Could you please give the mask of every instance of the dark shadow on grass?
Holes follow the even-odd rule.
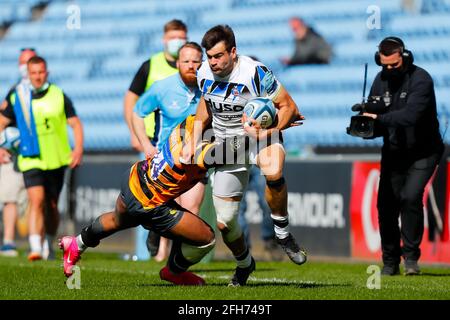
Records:
[[[245,287],[251,288],[252,287],[288,287],[302,289],[327,288],[325,287],[350,287],[350,284],[338,284],[316,283],[308,283],[294,282],[284,281],[286,282],[266,283],[258,283],[252,282],[248,283]],[[180,287],[175,285],[163,283],[156,284],[138,284],[138,287]],[[223,283],[216,283],[206,284],[205,288],[206,287],[228,287],[228,283],[227,282]]]
[[[136,286],[141,287],[163,287],[167,288],[170,287],[177,288],[181,287],[188,288],[193,288],[197,287],[201,288],[208,287],[227,287],[228,285],[228,283],[209,283],[204,286],[181,286],[165,283],[159,283],[157,284],[139,284]],[[246,287],[250,287],[252,285],[249,285]]]
[[[450,277],[450,273],[435,273],[425,272],[421,272],[421,274],[417,276],[413,276],[416,277],[424,276],[439,277]]]
[[[349,287],[352,285],[348,284],[341,284],[335,283],[337,284],[319,283],[309,283],[293,282],[285,281],[287,282],[266,283],[268,282],[260,283],[255,283],[253,282],[248,284],[248,286],[257,287],[288,287],[304,289],[318,288],[333,287]]]
[[[232,268],[225,269],[227,268],[217,269],[196,269],[188,270],[195,273],[199,273],[206,272],[204,273],[211,272],[233,272],[235,268],[236,267],[232,267]],[[274,271],[279,269],[273,268],[257,268],[256,272],[257,271]]]

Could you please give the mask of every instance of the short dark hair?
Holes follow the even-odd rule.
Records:
[[[187,32],[187,27],[185,23],[180,20],[176,19],[173,19],[165,24],[164,27],[164,33],[174,30],[181,30]]]
[[[31,57],[28,61],[27,64],[38,64],[43,63],[47,69],[47,63],[45,59],[43,57],[39,56],[35,56]]]
[[[403,41],[399,38],[395,37],[387,37],[380,42],[378,49],[380,54],[382,54],[386,56],[389,56],[395,53],[399,53],[402,54],[404,50],[404,45]]]
[[[178,51],[178,57],[181,50],[185,48],[192,48],[200,52],[202,57],[203,57],[203,51],[201,47],[198,43],[194,42],[186,42],[183,46],[182,45]]]
[[[26,48],[21,48],[20,50],[21,52],[28,51],[36,52],[36,50],[34,48],[30,47],[24,47]]]
[[[233,31],[230,26],[226,25],[217,25],[206,32],[202,40],[201,45],[205,50],[209,50],[213,47],[219,42],[224,41],[227,51],[230,52],[232,48],[236,46],[235,36]]]

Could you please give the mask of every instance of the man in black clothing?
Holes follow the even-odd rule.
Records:
[[[370,94],[371,97],[380,97],[377,103],[372,103],[367,106],[363,115],[373,117],[380,126],[384,141],[382,149],[381,171],[377,206],[378,208],[383,264],[382,275],[399,275],[399,264],[402,255],[404,259],[406,275],[415,275],[421,273],[417,263],[421,255],[420,246],[424,229],[423,196],[425,187],[432,176],[441,158],[444,148],[439,129],[433,80],[427,71],[413,64],[413,53],[406,50],[403,41],[396,37],[389,37],[382,40],[375,55],[376,63],[382,67],[382,71],[378,73],[373,83]],[[399,228],[399,214],[401,223]]]

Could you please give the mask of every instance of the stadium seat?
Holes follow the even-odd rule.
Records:
[[[92,151],[127,150],[129,147],[129,133],[126,124],[122,121],[118,122],[108,123],[95,123],[89,124],[89,123],[84,126],[85,138],[85,147],[86,151]]]
[[[0,42],[0,86],[4,95],[17,78],[17,57],[21,47],[33,47],[48,60],[51,80],[62,87],[72,100],[87,129],[86,142],[90,151],[126,150],[129,146],[128,132],[122,117],[123,97],[141,63],[162,48],[161,40],[163,24],[175,17],[187,22],[190,40],[200,42],[206,30],[217,24],[230,24],[236,35],[238,53],[255,56],[272,69],[279,80],[289,91],[307,119],[303,126],[286,131],[286,149],[297,148],[310,144],[322,146],[373,146],[381,144],[380,139],[366,140],[350,137],[344,132],[352,113],[350,107],[362,99],[364,63],[369,62],[366,96],[374,77],[380,69],[373,61],[373,55],[381,38],[392,34],[401,36],[415,55],[415,61],[430,73],[435,83],[439,117],[443,128],[450,114],[450,71],[444,67],[450,60],[450,24],[448,4],[432,4],[423,7],[423,12],[414,15],[403,10],[401,0],[381,0],[376,2],[382,13],[382,30],[369,30],[365,22],[372,12],[366,10],[374,1],[366,0],[359,1],[343,0],[331,1],[317,0],[226,0],[215,3],[205,0],[187,2],[183,0],[161,1],[136,0],[124,1],[79,0],[75,3],[56,0],[50,2],[41,19],[32,22],[26,14],[13,24]],[[332,44],[334,56],[330,65],[316,65],[283,67],[279,58],[288,56],[294,51],[294,43],[288,20],[291,16],[300,16]],[[0,23],[16,14],[17,3],[30,14],[30,9],[39,2],[35,0],[3,0],[0,12]],[[81,14],[80,29],[67,28],[67,18],[71,13],[69,5],[78,5]]]

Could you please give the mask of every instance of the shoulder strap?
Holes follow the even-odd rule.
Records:
[[[20,102],[20,104],[27,128],[30,130],[31,126],[30,114],[31,110],[31,93],[29,89],[23,83],[19,83],[16,88],[17,96]]]

